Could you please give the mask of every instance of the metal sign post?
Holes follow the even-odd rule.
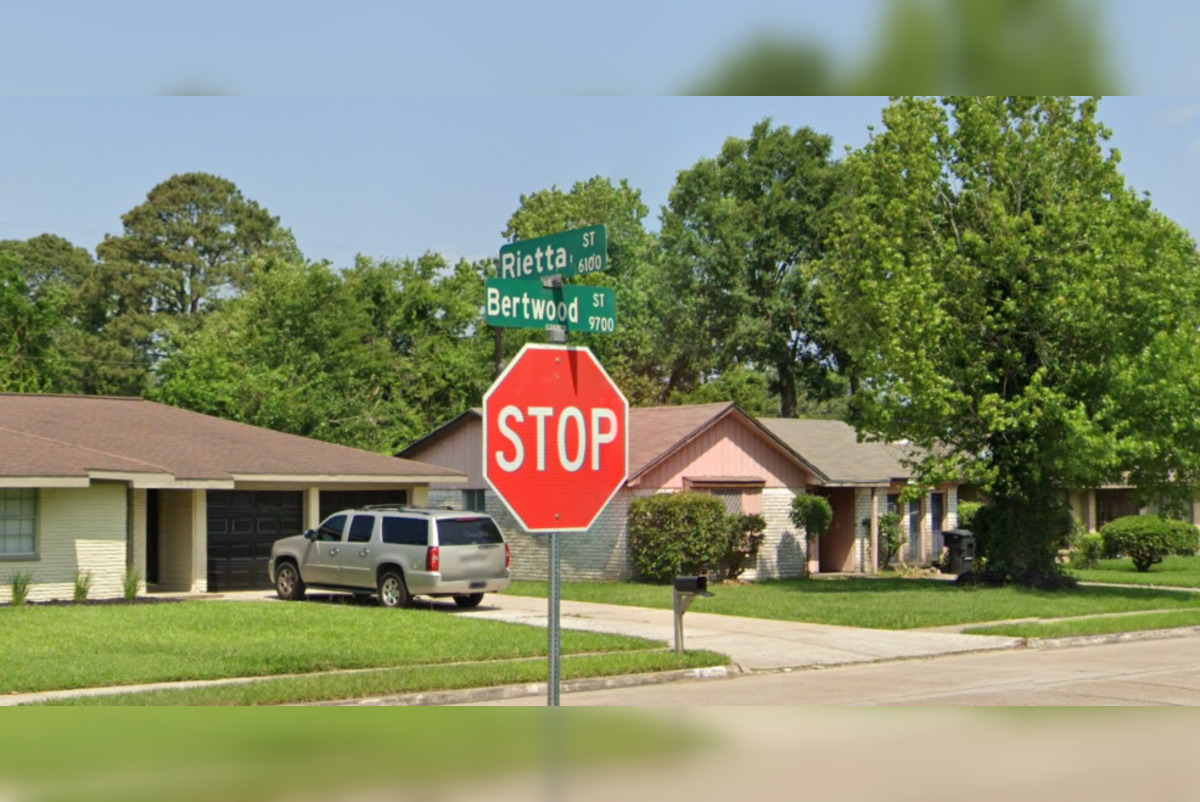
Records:
[[[549,533],[548,537],[549,541],[549,589],[548,612],[549,652],[548,706],[557,707],[560,703],[561,669],[561,649],[562,645],[560,616],[561,598],[561,560],[560,543],[561,533]]]

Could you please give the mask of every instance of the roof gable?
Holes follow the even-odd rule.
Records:
[[[775,434],[778,438],[821,470],[832,484],[860,484],[883,485],[897,480],[906,481],[914,472],[903,463],[905,459],[921,457],[917,450],[898,444],[878,442],[860,442],[855,429],[846,423],[834,420],[791,419],[785,418],[763,418],[760,423]]]

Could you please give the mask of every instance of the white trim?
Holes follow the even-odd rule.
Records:
[[[86,477],[10,477],[0,476],[0,488],[6,489],[41,488],[86,488],[90,486],[90,480]]]
[[[588,347],[526,343],[487,390],[483,398],[482,432],[483,456],[483,477],[488,486],[498,497],[512,516],[527,533],[548,532],[586,532],[592,527],[615,497],[626,484],[629,477],[629,403],[623,392],[598,359]],[[612,491],[585,526],[565,527],[560,526],[531,528],[510,504],[507,498],[496,487],[489,475],[488,440],[489,405],[492,396],[527,352],[537,350],[564,353],[585,353],[612,387],[622,404],[622,416],[621,420],[624,464],[620,480],[613,483]]]
[[[426,484],[431,482],[464,483],[468,480],[467,474],[457,474],[430,476],[426,475],[358,475],[342,474],[328,475],[306,474],[232,474],[233,481],[237,483],[260,482],[293,482],[307,485],[326,484],[365,484],[400,485]]]

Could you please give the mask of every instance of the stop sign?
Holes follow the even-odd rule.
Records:
[[[626,479],[628,456],[628,402],[588,348],[527,344],[484,395],[484,477],[522,526],[529,532],[583,531],[589,528]]]

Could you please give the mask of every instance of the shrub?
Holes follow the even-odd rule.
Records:
[[[977,502],[964,501],[960,501],[957,506],[957,514],[958,528],[969,530],[973,531],[973,524],[975,516],[979,510],[983,505]]]
[[[11,594],[10,601],[13,606],[19,606],[24,604],[27,600],[32,583],[33,573],[29,571],[15,571],[10,578],[10,590]]]
[[[900,549],[907,541],[907,537],[902,533],[899,514],[893,510],[879,516],[879,536],[880,540],[879,551],[881,569],[887,569],[899,553]]]
[[[730,549],[730,523],[722,501],[711,495],[688,491],[640,497],[632,502],[627,520],[630,553],[636,578],[658,582],[669,582],[677,575],[705,575],[718,568]]]
[[[1072,546],[1070,562],[1071,567],[1078,569],[1086,569],[1095,568],[1103,554],[1103,540],[1100,534],[1084,534],[1077,538]]]
[[[92,575],[90,571],[82,572],[77,570],[74,579],[74,592],[73,599],[75,603],[82,603],[86,601],[90,592],[92,581]]]
[[[726,550],[719,567],[724,579],[737,579],[744,571],[747,565],[755,560],[766,530],[766,520],[759,514],[735,514],[727,517],[728,531]]]
[[[1153,564],[1160,563],[1165,556],[1173,554],[1194,554],[1197,549],[1199,536],[1195,526],[1186,522],[1167,519],[1157,515],[1136,515],[1119,518],[1107,524],[1101,530],[1103,556],[1110,557],[1126,556],[1131,558],[1138,572],[1147,572]]]
[[[803,528],[809,538],[818,538],[827,532],[832,520],[832,509],[828,500],[821,496],[809,493],[796,495],[793,499],[790,517],[791,521],[797,528]]]
[[[130,568],[127,569],[123,579],[123,593],[124,599],[128,602],[134,601],[137,597],[139,586],[141,579],[141,573],[136,569]]]

